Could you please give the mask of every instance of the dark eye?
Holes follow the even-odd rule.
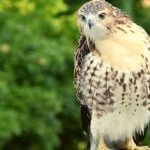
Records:
[[[86,21],[86,17],[83,15],[80,16],[81,20],[85,22]]]
[[[99,15],[100,20],[101,19],[105,19],[106,13],[102,13],[100,14]]]

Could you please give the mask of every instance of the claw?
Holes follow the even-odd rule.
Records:
[[[99,141],[99,142],[97,150],[110,150],[105,143],[105,142],[102,136]]]
[[[127,141],[127,142],[124,146],[120,147],[120,149],[125,150],[150,150],[150,148],[147,146],[137,146],[132,138],[129,138]]]

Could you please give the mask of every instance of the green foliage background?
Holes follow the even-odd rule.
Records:
[[[86,0],[26,0],[0,0],[0,150],[55,150],[59,149],[64,150],[85,150],[85,140],[82,133],[80,120],[79,107],[78,103],[75,97],[75,93],[73,85],[73,58],[75,46],[76,45],[79,34],[76,21],[76,11]],[[141,25],[150,33],[150,7],[143,7],[140,0],[108,0],[112,3],[127,12],[137,23]],[[148,132],[147,137],[144,142],[146,144],[150,144],[150,132]]]

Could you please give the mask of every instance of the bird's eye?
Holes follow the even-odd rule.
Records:
[[[105,19],[106,13],[102,13],[100,14],[99,15],[100,20],[101,19]]]
[[[86,17],[83,15],[80,16],[81,20],[85,22],[86,21]]]

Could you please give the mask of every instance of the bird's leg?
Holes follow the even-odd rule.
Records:
[[[120,148],[124,150],[150,150],[150,148],[147,146],[137,146],[134,141],[133,138],[128,138],[126,144],[121,147]]]
[[[97,150],[108,150],[109,149],[105,143],[104,139],[101,135],[99,142]]]
[[[128,138],[126,143],[120,147],[121,149],[126,150],[132,150],[136,148],[136,144],[134,143],[133,138]]]

